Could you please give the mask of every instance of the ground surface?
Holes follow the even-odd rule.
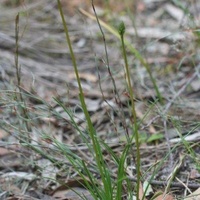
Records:
[[[81,108],[78,96],[79,92],[75,75],[56,1],[43,0],[31,2],[21,2],[20,6],[3,1],[0,5],[0,95],[0,115],[1,119],[0,128],[0,199],[74,199],[66,188],[61,188],[64,184],[76,188],[80,192],[82,188],[74,178],[79,178],[66,158],[57,149],[54,140],[66,145],[73,152],[80,156],[89,163],[93,162],[91,155],[72,122],[69,116],[58,103],[58,100],[73,113],[73,118],[82,131],[87,135],[85,118]],[[149,180],[152,176],[154,167],[166,156],[166,158],[154,176],[151,184],[153,188],[152,193],[168,189],[167,193],[174,194],[167,199],[184,198],[200,187],[199,175],[200,104],[200,66],[198,28],[200,24],[199,11],[200,4],[197,2],[176,4],[168,1],[150,1],[142,1],[134,5],[129,5],[130,10],[117,4],[106,8],[104,4],[95,5],[100,19],[115,28],[122,19],[126,26],[126,38],[131,45],[137,49],[144,60],[148,63],[153,76],[163,97],[163,104],[159,104],[154,87],[144,66],[131,51],[127,48],[128,61],[131,72],[137,116],[140,122],[141,148],[141,170],[144,180]],[[89,3],[79,5],[90,14],[77,10],[78,3],[70,4],[65,1],[64,10],[75,55],[81,79],[87,106],[93,123],[100,138],[108,143],[114,151],[120,155],[126,140],[125,133],[131,134],[131,125],[133,121],[130,115],[129,98],[127,94],[120,40],[103,27],[106,40],[109,62],[109,72],[106,58],[105,47],[98,24],[93,18],[94,14]],[[27,129],[31,138],[31,144],[39,148],[43,153],[19,144],[19,137],[26,132]],[[16,65],[17,59],[21,68],[21,82],[20,91],[24,94],[22,99],[26,104],[20,103],[17,85]],[[132,156],[127,163],[127,172],[131,180],[135,182],[134,170],[135,164],[131,159],[134,155],[134,142]],[[16,57],[16,27],[15,18],[20,11],[19,24],[19,53]],[[22,113],[24,107],[29,119],[25,124]],[[169,184],[169,178],[172,171],[175,176]],[[116,171],[114,164],[110,163],[114,175]],[[62,163],[62,167],[55,166],[55,161]],[[46,155],[56,158],[53,163]],[[113,84],[113,78],[116,84],[117,94]],[[109,156],[105,153],[105,158],[109,163]]]

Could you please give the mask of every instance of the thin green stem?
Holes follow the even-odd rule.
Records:
[[[16,91],[17,100],[21,102],[24,105],[19,104],[19,106],[20,112],[23,118],[23,122],[26,128],[27,132],[27,137],[22,134],[21,135],[21,139],[26,139],[28,143],[29,142],[30,142],[29,132],[31,132],[31,127],[29,125],[28,121],[29,117],[28,112],[26,108],[26,105],[22,95],[21,82],[21,68],[19,64],[19,13],[18,13],[15,20],[15,64],[17,80],[17,85],[19,92],[18,94]]]
[[[104,188],[104,191],[106,195],[108,200],[111,199],[112,199],[112,191],[110,183],[110,181],[108,181],[109,177],[108,172],[106,168],[101,149],[97,136],[88,111],[87,108],[84,97],[84,93],[82,87],[77,65],[76,60],[71,43],[68,30],[67,24],[65,20],[61,5],[60,0],[57,0],[61,18],[63,23],[64,29],[66,35],[66,39],[69,47],[70,53],[72,60],[73,65],[76,76],[77,81],[79,89],[79,96],[82,108],[86,118],[90,136],[92,141],[93,147],[95,154],[95,159],[100,173]]]
[[[137,181],[136,192],[136,196],[137,200],[139,200],[140,179],[140,149],[139,134],[138,129],[137,118],[135,108],[134,97],[133,90],[131,82],[130,74],[127,57],[125,47],[124,36],[125,30],[125,26],[123,22],[120,25],[118,30],[120,35],[122,46],[122,51],[124,59],[125,65],[126,79],[129,93],[131,102],[132,114],[134,122],[135,144],[136,142],[136,159],[137,163],[136,165]],[[130,140],[129,142],[131,142]]]

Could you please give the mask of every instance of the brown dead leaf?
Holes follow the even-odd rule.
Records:
[[[157,200],[175,200],[175,199],[172,195],[168,194],[162,194],[158,196],[154,199]]]
[[[145,10],[146,10],[146,6],[144,2],[138,1],[137,6],[137,11],[142,12]]]
[[[140,182],[139,196],[139,199],[143,199],[146,200],[146,198],[143,198],[144,194],[145,196],[142,183]]]
[[[194,179],[193,180],[200,177],[200,175],[198,171],[199,170],[193,169],[190,171],[190,179]]]
[[[3,156],[8,154],[12,152],[11,151],[3,147],[0,147],[0,156]]]

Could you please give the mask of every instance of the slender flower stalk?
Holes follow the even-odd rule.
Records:
[[[125,30],[125,26],[123,22],[121,22],[118,28],[118,31],[121,39],[123,58],[124,56],[125,69],[127,85],[129,95],[131,102],[132,114],[134,122],[134,132],[136,147],[136,167],[137,179],[137,183],[136,194],[137,200],[139,200],[140,179],[140,147],[139,136],[137,120],[136,112],[135,107],[133,90],[131,82],[130,73],[125,47],[124,38]],[[131,139],[130,137],[128,142],[131,144]]]

